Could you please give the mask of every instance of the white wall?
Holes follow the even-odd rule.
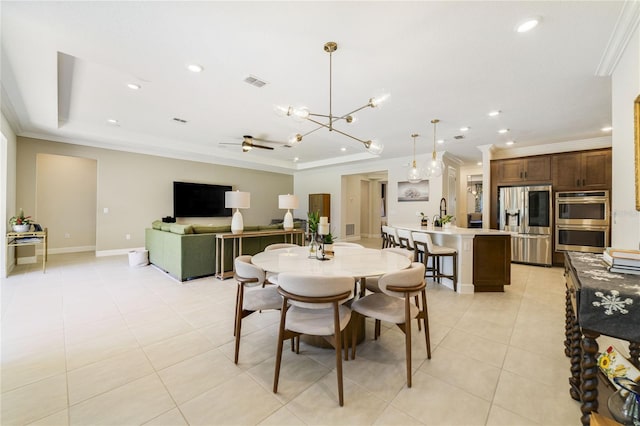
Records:
[[[8,219],[17,213],[16,200],[16,154],[17,150],[16,135],[3,113],[1,117],[0,129],[1,133],[0,137],[1,141],[0,154],[0,235],[6,235],[8,223]],[[9,257],[7,260],[6,248],[4,242],[0,251],[1,258],[0,263],[0,276],[4,278],[6,274],[6,263],[13,265],[15,261],[14,250],[10,250]],[[13,268],[10,265],[9,269]]]
[[[637,27],[629,42],[612,75],[612,117],[613,135],[612,139],[613,155],[612,184],[613,188],[612,203],[612,217],[613,215],[611,246],[622,248],[639,249],[640,233],[640,215],[635,209],[634,154],[634,130],[633,119],[634,111],[633,106],[634,100],[640,93],[640,29]]]

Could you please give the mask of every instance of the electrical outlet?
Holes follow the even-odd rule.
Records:
[[[103,210],[103,214],[107,214],[109,213],[109,209],[108,207],[104,207]]]
[[[131,238],[130,234],[126,234],[125,237],[126,240],[130,240]]]
[[[65,240],[66,239],[72,238],[71,237],[69,233],[65,233],[64,236]]]

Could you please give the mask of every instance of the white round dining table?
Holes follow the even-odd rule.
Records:
[[[351,276],[356,278],[382,275],[386,273],[408,268],[411,262],[407,257],[396,253],[376,249],[352,247],[334,247],[334,255],[323,262],[315,257],[309,259],[309,247],[302,246],[298,247],[271,250],[258,253],[251,258],[252,263],[266,271],[275,273],[290,272],[329,276]]]

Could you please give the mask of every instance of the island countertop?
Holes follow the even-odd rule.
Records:
[[[392,227],[405,229],[417,232],[424,232],[437,234],[454,235],[467,236],[472,237],[476,235],[512,235],[512,232],[492,229],[476,228],[465,228],[453,226],[448,228],[428,226],[422,226],[418,224],[410,223],[398,223],[391,225]]]
[[[470,293],[482,291],[504,291],[504,285],[510,285],[511,247],[511,232],[492,229],[476,228],[462,228],[453,226],[446,228],[440,227],[422,226],[418,223],[406,223],[398,222],[391,225],[391,227],[430,234],[434,244],[456,249],[458,254],[457,259],[458,280],[457,291],[461,293]],[[450,262],[443,265],[446,272],[451,272],[453,267]],[[443,284],[453,289],[453,283],[443,279]]]

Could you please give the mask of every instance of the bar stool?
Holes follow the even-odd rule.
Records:
[[[398,247],[399,245],[397,233],[396,228],[390,226],[384,225],[382,226],[383,234],[387,235],[388,243],[387,247],[384,248],[393,247]]]
[[[457,250],[452,248],[437,245],[433,244],[430,234],[418,232],[414,232],[412,235],[416,249],[419,253],[419,257],[422,256],[422,261],[425,266],[425,276],[430,277],[441,284],[441,278],[446,278],[452,280],[454,291],[457,291],[457,283],[458,279],[457,266]],[[446,257],[452,257],[453,274],[443,274],[442,259]],[[430,257],[432,259],[431,266],[427,265]]]
[[[414,242],[412,236],[412,231],[405,229],[397,228],[396,230],[398,237],[399,247],[414,252],[413,260],[416,261],[417,257],[415,254],[415,249]]]

